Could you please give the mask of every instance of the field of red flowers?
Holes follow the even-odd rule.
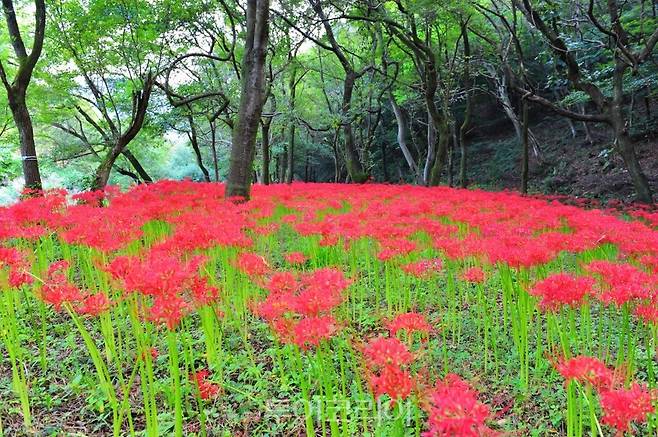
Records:
[[[338,436],[657,435],[658,247],[657,216],[644,209],[621,214],[503,193],[403,186],[304,184],[257,186],[249,203],[226,202],[223,185],[164,181],[123,192],[111,191],[70,196],[59,190],[0,209],[0,435],[307,435]]]

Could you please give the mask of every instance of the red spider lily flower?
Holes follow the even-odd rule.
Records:
[[[294,328],[294,335],[293,342],[303,350],[318,346],[321,341],[330,339],[338,330],[337,321],[331,316],[324,316],[320,317],[308,317],[304,318],[297,323]]]
[[[76,307],[76,312],[92,316],[97,316],[102,313],[110,309],[111,303],[107,296],[103,293],[98,293],[85,296],[81,304]]]
[[[273,319],[269,323],[276,336],[281,343],[287,344],[291,344],[294,342],[295,334],[295,328],[297,324],[297,321],[293,319],[282,317]]]
[[[381,368],[388,366],[400,366],[408,364],[412,362],[414,358],[413,354],[408,350],[407,346],[402,343],[398,338],[390,338],[378,337],[370,341],[365,347],[363,351],[364,355],[369,366],[373,366]]]
[[[333,246],[337,245],[339,237],[336,235],[323,235],[319,243],[320,247],[326,247]]]
[[[634,314],[645,323],[648,324],[658,325],[658,306],[653,302],[651,303],[637,306],[634,310]]]
[[[555,364],[556,369],[567,382],[573,380],[577,381],[584,384],[588,384],[598,389],[608,388],[614,385],[615,379],[615,372],[598,359],[594,357],[584,356],[578,356],[576,357],[561,361]]]
[[[417,313],[410,312],[406,313],[398,314],[393,320],[387,323],[387,327],[392,337],[396,336],[399,331],[404,331],[407,336],[415,332],[419,332],[425,335],[429,335],[432,330],[432,328],[427,321],[424,315]]]
[[[288,264],[295,265],[300,265],[305,263],[308,259],[302,252],[291,252],[285,255],[285,259]]]
[[[586,271],[599,278],[601,288],[598,298],[606,304],[613,303],[618,306],[637,299],[645,299],[651,297],[655,288],[655,282],[651,275],[629,264],[623,264],[606,261],[594,261],[585,266]]]
[[[174,295],[158,295],[153,298],[153,302],[149,309],[148,319],[155,322],[165,324],[169,330],[173,330],[177,327],[181,320],[187,313],[191,306],[181,297]]]
[[[208,400],[214,398],[219,394],[220,390],[219,385],[208,380],[210,373],[208,370],[204,369],[196,372],[190,375],[190,379],[196,384],[199,391],[200,398],[204,400]]]
[[[296,312],[302,315],[314,317],[319,316],[320,314],[328,312],[343,302],[344,296],[339,293],[332,293],[332,290],[322,290],[314,287],[303,291],[297,296],[294,302],[293,307]]]
[[[302,285],[305,291],[320,291],[320,290],[324,291],[328,294],[340,294],[350,285],[351,281],[345,278],[344,274],[339,270],[331,268],[323,268],[309,273],[302,277]]]
[[[484,283],[486,279],[485,273],[483,269],[479,267],[471,267],[462,272],[461,279],[467,282],[479,284]]]
[[[281,317],[289,313],[294,313],[297,302],[297,296],[292,293],[280,293],[276,294],[272,293],[262,302],[255,305],[255,312],[258,316],[271,321]]]
[[[10,287],[19,288],[24,285],[28,285],[33,283],[34,279],[30,272],[30,266],[27,260],[27,255],[23,252],[15,248],[0,247],[0,267],[7,266],[9,269],[8,280]]]
[[[67,276],[67,272],[70,264],[65,260],[61,260],[50,265],[47,272],[46,280],[41,289],[41,299],[54,306],[55,310],[59,311],[64,303],[76,304],[82,300],[85,294],[75,285],[69,282]]]
[[[414,276],[418,278],[426,278],[431,275],[440,272],[443,266],[443,261],[439,258],[435,258],[437,259],[422,260],[401,266],[402,270],[406,273],[410,275]]]
[[[191,292],[192,300],[197,307],[201,307],[209,304],[215,301],[219,298],[219,289],[213,286],[208,283],[208,278],[204,277],[194,277],[189,287]]]
[[[457,436],[464,437],[479,437],[485,435],[496,435],[497,433],[486,426],[486,422],[491,416],[489,407],[478,400],[477,392],[458,376],[454,374],[448,374],[443,381],[438,381],[429,394],[427,411],[430,430],[423,435],[429,437]]]
[[[14,288],[19,288],[25,285],[29,285],[34,283],[34,278],[29,272],[29,268],[27,265],[21,266],[15,265],[9,272],[8,281],[10,286]]]
[[[385,261],[397,256],[404,255],[409,253],[416,249],[416,243],[403,238],[398,239],[392,239],[380,240],[380,245],[382,246],[382,250],[379,252],[377,256],[381,261]]]
[[[371,374],[368,379],[370,387],[376,398],[387,395],[391,398],[394,406],[396,401],[406,399],[411,393],[413,386],[413,380],[410,373],[395,366],[385,366],[376,373]]]
[[[284,272],[277,272],[272,274],[267,282],[265,283],[264,288],[273,294],[288,294],[297,292],[300,286],[297,278],[294,273],[286,271]]]
[[[141,355],[141,359],[146,359],[148,354],[152,360],[156,360],[159,355],[157,348],[153,347],[152,347],[147,350],[149,351],[143,351]]]
[[[630,425],[634,422],[641,423],[646,422],[648,414],[654,413],[655,409],[653,403],[656,398],[655,393],[650,392],[644,387],[638,384],[633,384],[630,389],[617,389],[601,391],[599,394],[601,406],[604,413],[602,420],[603,423],[616,429],[620,435],[630,430]]]
[[[235,265],[239,270],[251,277],[263,276],[268,273],[270,269],[265,259],[261,256],[254,253],[245,252],[240,254],[236,260]]]
[[[533,287],[529,290],[529,294],[541,298],[539,304],[542,309],[550,311],[556,311],[565,306],[576,307],[583,304],[585,298],[591,294],[594,282],[591,278],[585,277],[579,277],[565,273],[559,273],[550,276],[543,280],[536,282]]]

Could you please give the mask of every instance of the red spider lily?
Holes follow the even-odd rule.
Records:
[[[397,256],[404,255],[409,253],[416,249],[416,243],[403,238],[398,239],[392,239],[380,240],[380,245],[382,246],[382,250],[378,253],[377,257],[382,261],[385,261]]]
[[[414,357],[405,345],[401,341],[396,338],[390,338],[378,337],[370,341],[365,347],[363,351],[364,355],[369,366],[381,368],[388,366],[400,366],[408,364],[412,362]]]
[[[102,313],[110,309],[111,303],[107,296],[103,293],[98,293],[85,296],[82,302],[76,309],[78,313],[84,314],[92,316],[97,316]]]
[[[204,400],[208,400],[214,398],[219,394],[220,390],[220,386],[208,380],[210,373],[208,370],[204,369],[196,372],[190,375],[190,379],[195,383],[199,391],[200,398]]]
[[[19,288],[24,285],[28,285],[33,283],[34,279],[30,272],[30,266],[25,253],[15,248],[0,247],[0,267],[7,266],[9,269],[8,280],[10,287]]]
[[[137,292],[147,295],[172,295],[179,294],[188,289],[197,277],[199,268],[207,259],[202,256],[193,256],[187,261],[181,261],[178,257],[158,252],[150,252],[144,259],[121,257],[117,257],[105,268],[115,279],[119,280],[123,289],[127,292]]]
[[[317,347],[321,341],[330,339],[338,330],[338,327],[335,319],[331,316],[323,316],[321,317],[307,317],[300,320],[294,327],[294,343],[302,349],[308,349],[311,347]]]
[[[213,286],[208,283],[208,278],[204,277],[193,277],[189,287],[191,294],[192,300],[197,307],[201,307],[209,304],[219,299],[219,289]]]
[[[337,306],[341,304],[344,299],[343,295],[340,293],[332,293],[332,290],[324,290],[314,287],[302,291],[296,298],[293,305],[294,310],[299,314],[307,316],[316,316],[328,312]]]
[[[155,322],[165,324],[169,330],[174,330],[181,320],[191,309],[190,304],[181,297],[176,295],[158,295],[153,298],[153,301],[149,309],[148,319]]]
[[[606,261],[594,261],[585,266],[587,271],[600,279],[600,290],[598,298],[603,302],[607,304],[612,303],[619,306],[637,299],[645,299],[650,297],[654,294],[655,286],[655,282],[651,275],[629,264],[623,264]]]
[[[461,276],[462,280],[472,283],[480,284],[485,282],[486,278],[485,272],[482,268],[478,267],[470,267],[463,272]]]
[[[443,261],[439,258],[428,260],[422,260],[404,265],[401,267],[404,272],[410,275],[414,276],[418,278],[426,278],[431,275],[440,272],[443,266]]]
[[[294,313],[295,311],[297,300],[297,296],[292,293],[285,293],[273,293],[267,296],[267,298],[262,302],[256,304],[254,310],[257,315],[267,320],[271,321],[279,318],[289,313]]]
[[[600,401],[604,415],[601,422],[616,429],[620,436],[625,432],[630,431],[630,425],[634,422],[641,423],[646,422],[648,414],[654,413],[655,409],[653,403],[656,398],[656,394],[647,390],[646,388],[638,384],[633,384],[630,389],[620,389],[604,390],[599,393]]]
[[[286,254],[285,258],[286,262],[292,265],[300,265],[305,263],[308,259],[303,253],[299,252],[293,252]]]
[[[277,272],[272,274],[263,287],[271,293],[277,295],[297,292],[301,285],[298,280],[295,274],[291,272],[285,271],[283,272]]]
[[[396,366],[385,366],[376,373],[371,374],[368,379],[370,387],[376,398],[378,398],[383,395],[388,395],[392,400],[394,405],[396,401],[406,399],[410,394],[414,384],[411,375],[408,371],[403,370]]]
[[[643,321],[648,324],[658,325],[658,306],[653,302],[649,304],[640,305],[635,308],[634,313],[637,317]]]
[[[51,264],[48,269],[45,282],[41,288],[41,298],[46,302],[54,306],[58,312],[64,303],[69,303],[74,304],[81,301],[85,294],[75,285],[68,281],[67,274],[69,263],[65,259]]]
[[[579,277],[565,273],[559,273],[550,276],[545,279],[538,282],[529,290],[529,294],[539,297],[541,299],[539,303],[540,307],[549,311],[556,311],[565,306],[576,307],[583,304],[585,298],[591,294],[594,282],[591,278],[585,277]]]
[[[579,356],[573,358],[561,361],[555,364],[557,370],[567,382],[574,380],[584,384],[588,384],[598,389],[602,389],[612,387],[615,382],[615,371],[606,366],[603,362],[594,357],[584,356]]]
[[[432,328],[427,321],[424,315],[417,313],[410,312],[399,314],[391,321],[387,325],[391,336],[396,336],[399,331],[404,331],[407,336],[415,332],[419,332],[425,335],[429,335],[432,330]]]
[[[263,276],[271,270],[263,257],[254,253],[245,252],[239,255],[235,263],[236,267],[241,271],[251,277]]]
[[[458,376],[454,374],[448,374],[443,381],[438,381],[434,388],[429,392],[427,409],[429,424],[429,431],[423,434],[427,437],[459,436],[468,437],[477,437],[485,435],[496,435],[497,433],[486,426],[486,422],[491,416],[489,407],[477,400],[477,392]]]
[[[324,291],[328,294],[337,294],[341,293],[350,285],[351,281],[345,278],[344,274],[339,270],[331,268],[324,268],[308,273],[302,277],[302,285],[305,291]]]
[[[295,328],[297,324],[297,321],[293,319],[282,317],[279,318],[271,319],[269,324],[271,328],[274,332],[280,342],[286,344],[290,344],[294,343],[295,335]]]

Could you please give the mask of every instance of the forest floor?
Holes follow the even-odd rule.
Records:
[[[590,128],[594,143],[590,144],[585,138],[585,133],[581,123],[575,123],[576,137],[572,137],[568,123],[563,117],[547,116],[534,122],[531,127],[540,145],[540,157],[530,153],[530,187],[532,191],[548,194],[562,194],[580,197],[591,197],[606,201],[613,198],[631,202],[634,195],[633,185],[620,157],[613,149],[612,135],[608,127],[594,125]],[[511,127],[507,129],[491,129],[481,133],[470,143],[469,170],[473,184],[490,189],[508,189],[517,190],[520,185],[519,156],[519,146]],[[630,129],[637,144],[637,151],[641,164],[654,191],[658,191],[658,127],[655,122],[646,130],[643,117],[635,129]]]

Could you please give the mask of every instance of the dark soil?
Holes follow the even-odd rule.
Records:
[[[582,123],[575,123],[577,137],[573,138],[569,126],[564,118],[548,115],[531,124],[531,129],[540,143],[540,156],[530,155],[530,188],[533,192],[545,194],[561,194],[579,197],[590,197],[605,201],[613,198],[628,202],[634,200],[634,188],[620,156],[613,150],[613,134],[607,126],[599,124],[590,126],[594,144],[587,143]],[[510,126],[497,124],[494,128],[481,130],[469,146],[469,176],[472,184],[486,188],[517,190],[520,185],[520,146]],[[631,129],[641,164],[654,192],[658,192],[658,119],[646,125],[644,116],[640,115],[639,119]]]

